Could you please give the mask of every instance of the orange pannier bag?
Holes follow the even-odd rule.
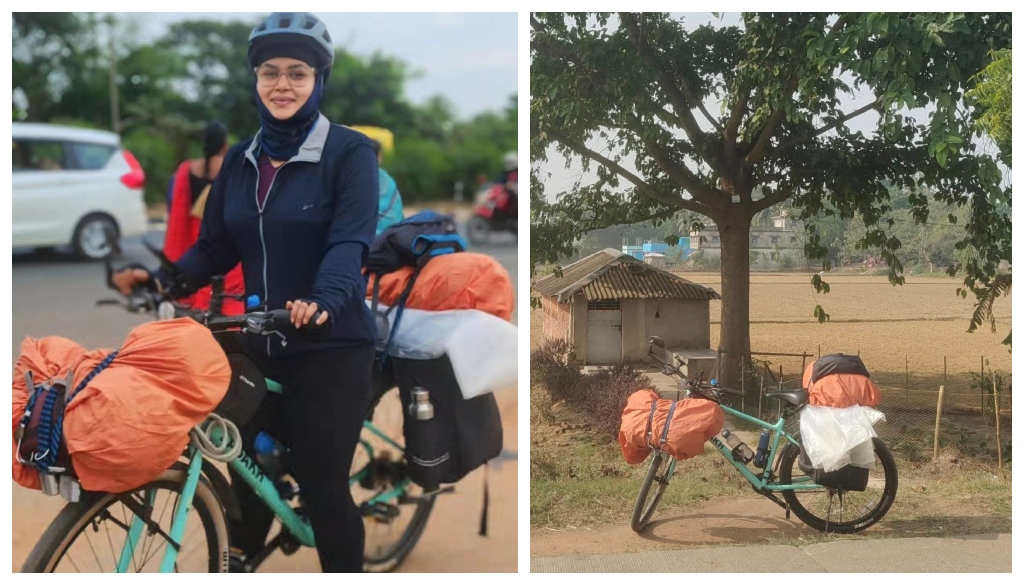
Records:
[[[507,321],[511,321],[514,305],[514,293],[510,277],[498,261],[487,255],[465,252],[441,255],[433,258],[423,266],[405,304],[406,308],[436,311],[463,309],[475,309],[491,314]],[[380,276],[380,303],[391,306],[403,292],[414,272],[413,267],[405,267]],[[371,275],[368,282],[367,299],[372,298],[375,275]]]
[[[809,394],[809,404],[816,406],[822,406],[836,408],[846,408],[859,405],[874,408],[879,405],[881,398],[880,391],[870,378],[861,374],[847,373],[834,373],[823,376],[816,381],[812,382],[813,368],[817,360],[814,360],[806,367],[802,381]]]
[[[619,436],[619,444],[627,464],[636,464],[645,460],[652,446],[659,448],[678,460],[694,457],[704,452],[704,442],[720,432],[724,423],[724,412],[718,404],[709,400],[693,397],[678,401],[663,399],[653,390],[645,389],[630,394],[622,415]],[[651,434],[651,443],[647,439],[648,429]],[[668,433],[664,433],[668,421]]]
[[[109,366],[98,374],[67,404],[63,424],[63,435],[76,477],[84,490],[116,493],[134,489],[153,480],[181,456],[189,441],[188,432],[209,415],[224,397],[230,382],[230,365],[221,347],[207,328],[190,318],[147,323],[134,328]],[[26,338],[21,345],[21,353],[15,364],[12,407],[13,428],[16,432],[29,398],[25,372],[31,372],[36,383],[74,371],[72,390],[109,354],[109,350],[88,351],[72,341],[58,336],[39,339]],[[17,463],[17,443],[13,442],[13,478],[19,484],[30,489],[40,489],[38,470]]]

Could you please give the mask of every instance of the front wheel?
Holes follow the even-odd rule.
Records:
[[[634,508],[631,521],[632,531],[639,533],[647,526],[661,498],[669,480],[672,467],[669,455],[656,450],[644,481],[641,486]],[[658,473],[663,469],[662,474]]]
[[[47,529],[24,563],[22,572],[91,572],[95,573],[132,572],[159,572],[169,541],[172,520],[187,476],[185,469],[173,468],[166,471],[154,481],[134,491],[121,494],[83,493],[79,502],[66,505]],[[201,477],[197,485],[174,566],[173,572],[228,572],[228,529],[223,509],[208,481]],[[132,509],[144,511],[145,515],[138,519]]]
[[[799,519],[816,530],[844,534],[854,533],[863,530],[877,522],[887,513],[895,499],[898,483],[898,474],[893,456],[880,439],[874,438],[874,469],[869,472],[867,485],[864,491],[855,491],[824,487],[812,490],[786,490],[782,492],[784,499]],[[796,484],[813,481],[799,466],[800,447],[791,442],[785,449],[780,460],[780,483],[785,484]]]

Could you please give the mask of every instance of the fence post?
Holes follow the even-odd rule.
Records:
[[[741,411],[745,413],[745,389],[746,367],[745,363],[742,369],[741,382]]]
[[[981,358],[981,372],[980,385],[979,383],[981,394],[981,409],[982,415],[984,412],[984,396],[985,392],[984,383],[985,379],[984,372],[984,355]]]
[[[782,374],[782,366],[780,363],[779,386],[779,392],[783,391],[782,383],[783,385]],[[778,407],[778,415],[781,419],[781,412],[782,406],[781,408],[782,401],[777,399]]]
[[[944,397],[944,385],[942,385],[939,390],[936,414],[934,435],[933,458],[933,462],[937,461],[939,446],[939,438],[941,415]]]
[[[993,377],[993,399],[995,415],[995,434],[998,459],[998,468],[1002,469],[1002,455],[1000,429],[1000,416],[998,395],[994,375]]]
[[[765,379],[763,372],[760,381],[760,385],[758,405],[758,418],[762,420],[762,402],[764,393],[764,389]]]

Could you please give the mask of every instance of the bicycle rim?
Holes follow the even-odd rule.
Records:
[[[799,519],[813,528],[824,532],[851,533],[863,530],[876,523],[887,513],[894,501],[898,485],[898,476],[895,462],[890,452],[880,440],[873,439],[875,456],[874,467],[869,473],[867,488],[863,491],[852,491],[828,488],[812,490],[788,490],[783,492],[784,499]],[[780,481],[783,485],[811,481],[798,464],[799,448],[791,444],[781,458]]]
[[[97,573],[116,572],[124,554],[124,572],[159,572],[167,548],[173,515],[186,475],[182,470],[167,470],[159,479],[131,492],[120,494],[85,494],[80,502],[66,506],[48,528],[24,564],[22,572],[88,572]],[[228,536],[226,523],[220,503],[205,480],[201,479],[196,491],[174,567],[174,572],[227,572]],[[158,525],[162,533],[144,528],[136,538],[134,547],[125,547],[135,515],[126,503],[129,497],[140,503],[151,502],[148,518]]]

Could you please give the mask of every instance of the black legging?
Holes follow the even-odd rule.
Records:
[[[269,377],[283,383],[284,395],[268,394],[257,414],[241,429],[244,449],[251,455],[255,436],[262,430],[269,432],[290,447],[291,472],[299,484],[301,495],[308,510],[323,572],[361,572],[365,534],[361,514],[352,497],[348,480],[370,393],[374,351],[372,347],[323,350],[298,356],[268,360],[249,353]],[[273,520],[273,514],[246,483],[231,470],[230,475],[243,517],[240,522],[230,524],[231,546],[239,548],[250,558],[263,548]]]

